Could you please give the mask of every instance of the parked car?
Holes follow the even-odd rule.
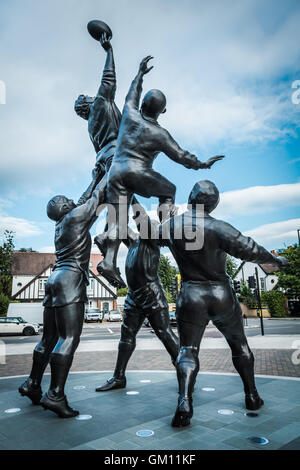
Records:
[[[30,336],[39,334],[40,330],[39,324],[35,323],[30,323],[25,320],[21,317],[0,317],[0,334],[6,335],[17,334],[21,335]]]
[[[118,321],[122,321],[123,319],[121,312],[117,310],[113,310],[109,312],[107,316],[107,321],[111,322]]]
[[[102,323],[103,317],[103,313],[97,308],[87,308],[85,311],[84,317],[84,321],[87,322],[93,322],[93,321]]]
[[[177,326],[177,322],[176,315],[175,311],[170,311],[169,313],[169,317],[170,325],[173,326]]]

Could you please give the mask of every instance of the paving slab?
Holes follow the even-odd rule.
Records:
[[[71,373],[68,379],[66,390],[70,404],[82,414],[92,415],[92,419],[83,422],[75,419],[61,420],[55,414],[32,405],[28,399],[19,395],[17,389],[22,380],[20,377],[0,379],[0,450],[33,450],[51,449],[82,450],[134,450],[138,449],[157,450],[200,450],[209,449],[218,450],[258,449],[265,450],[282,449],[300,449],[300,380],[295,380],[268,378],[257,378],[257,386],[265,401],[265,405],[258,413],[258,417],[252,418],[245,416],[244,398],[241,381],[238,376],[207,373],[199,373],[194,394],[194,415],[191,425],[183,429],[172,428],[170,424],[177,402],[177,381],[175,371],[136,371],[127,373],[127,388],[105,393],[95,393],[95,386],[103,382],[111,375],[106,372],[88,373]],[[252,436],[261,436],[270,440],[267,445],[259,447],[247,439]],[[151,430],[155,433],[150,437],[140,437],[135,434],[140,430]],[[229,416],[217,413],[219,409],[230,409],[235,412]],[[4,412],[9,408],[20,408],[20,412],[8,414]],[[45,375],[42,388],[46,390],[49,383],[49,376]],[[138,395],[125,395],[128,390],[139,391]],[[211,392],[206,392],[201,389],[208,386],[216,389]],[[75,385],[84,385],[82,390],[74,390]],[[151,380],[143,384],[141,380]]]

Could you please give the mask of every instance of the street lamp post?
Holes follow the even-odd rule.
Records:
[[[264,328],[263,319],[261,302],[260,289],[259,284],[258,271],[257,267],[255,267],[256,283],[257,284],[256,289],[258,305],[260,315],[261,333],[263,336],[264,334]]]

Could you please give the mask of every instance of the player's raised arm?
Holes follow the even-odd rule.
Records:
[[[149,72],[154,66],[148,67],[148,62],[154,57],[150,56],[145,57],[140,64],[138,73],[132,82],[125,101],[125,107],[128,106],[137,109],[139,108],[139,104],[142,91],[143,76]]]
[[[100,204],[104,203],[106,194],[107,176],[104,176],[94,189],[90,197],[84,204],[80,205],[72,211],[72,215],[77,221],[81,221],[85,222],[90,226],[96,220],[97,216],[97,209]]]
[[[106,99],[114,100],[116,91],[116,78],[114,58],[113,51],[110,40],[107,35],[107,33],[103,33],[100,38],[101,45],[107,54],[106,60],[102,76],[101,82],[96,98],[103,97]]]
[[[187,168],[196,170],[201,169],[207,169],[211,167],[215,162],[220,160],[224,158],[224,156],[216,156],[209,159],[205,162],[201,162],[197,157],[189,152],[182,149],[173,138],[169,133],[169,132],[163,129],[162,147],[161,149],[169,158],[178,163],[181,164]]]

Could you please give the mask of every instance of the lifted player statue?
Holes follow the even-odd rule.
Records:
[[[114,285],[118,282],[118,272],[116,266],[116,260],[119,247],[122,238],[121,233],[124,229],[124,222],[120,224],[120,212],[127,214],[134,193],[149,198],[153,196],[158,198],[160,206],[164,206],[164,210],[169,209],[169,213],[173,211],[176,188],[169,180],[153,170],[152,166],[155,159],[160,152],[164,153],[171,159],[191,169],[209,168],[217,161],[223,158],[223,156],[213,157],[203,163],[187,151],[182,150],[166,129],[162,128],[157,121],[160,114],[166,112],[166,98],[161,91],[154,89],[145,94],[140,110],[139,106],[142,90],[143,77],[153,68],[147,66],[152,56],[147,56],[140,64],[138,73],[132,83],[125,101],[114,157],[108,174],[107,193],[107,201],[115,207],[116,219],[109,222],[108,235],[106,239],[106,247],[104,260],[98,264],[98,270],[108,281]]]
[[[89,231],[97,217],[96,212],[99,204],[103,202],[105,193],[105,183],[103,179],[94,190],[87,202],[79,206],[75,205],[74,201],[62,196],[56,196],[50,200],[47,206],[48,217],[56,222],[55,235],[56,262],[52,273],[45,286],[43,329],[43,337],[35,348],[33,355],[33,363],[30,377],[18,388],[21,395],[29,397],[35,405],[41,404],[44,408],[56,412],[60,418],[68,418],[76,416],[80,413],[69,406],[64,391],[65,384],[73,359],[74,354],[79,344],[83,323],[85,302],[87,302],[86,287],[89,283],[88,271],[91,247],[91,237]],[[50,362],[51,372],[51,383],[48,391],[42,398],[41,381],[48,362]]]
[[[85,202],[88,194],[93,190],[100,179],[108,173],[115,151],[118,133],[121,120],[121,113],[114,100],[116,92],[116,77],[113,51],[110,40],[112,36],[110,28],[103,22],[95,20],[88,24],[89,31],[94,38],[100,41],[101,45],[107,54],[106,60],[99,89],[95,98],[80,94],[75,103],[74,109],[79,116],[88,121],[88,129],[91,140],[97,153],[96,162],[97,178],[93,177],[93,180],[86,193],[84,193],[78,202],[80,204]],[[107,225],[104,233],[95,237],[94,242],[98,247],[101,253],[105,254],[105,242],[107,229]],[[120,274],[118,268],[115,269],[115,287],[121,288],[126,286]]]
[[[169,353],[174,365],[178,354],[178,339],[170,327],[169,318],[169,312],[167,299],[158,275],[158,271],[160,259],[160,249],[155,240],[151,240],[151,238],[141,238],[142,237],[130,230],[128,239],[123,241],[128,247],[128,252],[125,265],[126,277],[129,289],[125,302],[124,309],[124,315],[121,330],[121,337],[118,348],[118,355],[115,370],[113,376],[102,386],[96,388],[96,392],[100,392],[126,387],[126,380],[125,373],[128,362],[136,346],[136,337],[146,317],[148,318],[152,328]],[[135,199],[134,210],[139,215],[135,218],[139,231],[140,226],[138,221],[147,218],[147,214]]]
[[[276,257],[249,237],[243,235],[228,223],[213,218],[210,214],[216,207],[219,201],[219,192],[214,183],[207,181],[201,181],[196,183],[191,192],[189,198],[190,209],[182,215],[172,218],[165,234],[170,239],[166,243],[169,247],[179,267],[183,284],[177,302],[177,308],[176,312],[180,342],[180,350],[176,365],[179,387],[179,396],[177,409],[172,422],[173,426],[184,426],[188,425],[193,414],[192,395],[197,374],[199,370],[199,353],[200,343],[207,324],[211,320],[225,337],[231,349],[233,363],[243,382],[245,394],[245,405],[248,410],[257,410],[264,404],[256,389],[254,375],[254,357],[248,345],[243,326],[241,309],[231,285],[230,279],[226,272],[226,258],[228,254],[246,261],[257,263],[271,263],[280,269],[288,265],[288,261],[282,257]],[[194,250],[187,249],[186,243],[191,241],[183,237],[179,238],[173,235],[184,227],[189,233],[196,228],[203,234],[203,248]],[[197,204],[204,204],[204,217],[196,217]]]

